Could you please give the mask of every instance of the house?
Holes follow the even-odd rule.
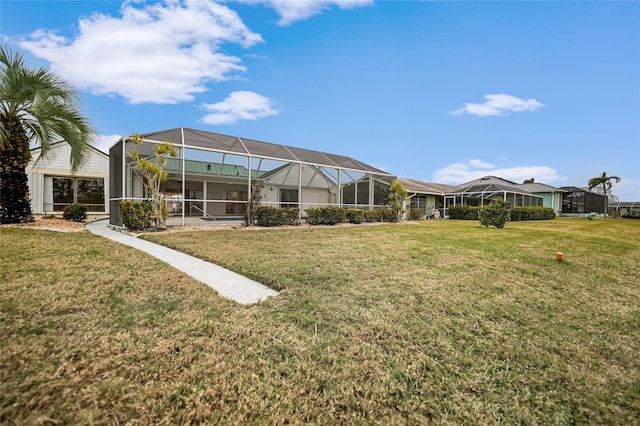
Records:
[[[539,196],[543,197],[543,206],[553,209],[556,215],[560,215],[562,211],[562,204],[563,196],[566,192],[564,189],[558,188],[542,183],[527,183],[518,185],[524,190]]]
[[[493,176],[487,176],[459,185],[453,190],[446,193],[444,198],[445,202],[445,215],[447,214],[448,208],[455,205],[483,206],[491,203],[493,199],[498,198],[511,203],[511,206],[544,206],[544,197],[528,191],[523,188],[522,185],[505,179]]]
[[[133,169],[130,154],[135,147],[143,156],[152,157],[154,145],[171,140],[180,153],[177,158],[170,159],[165,168],[169,177],[159,190],[166,196],[171,216],[180,218],[183,225],[187,216],[206,220],[244,217],[246,200],[250,199],[256,183],[260,186],[260,204],[299,208],[301,217],[306,208],[331,205],[366,208],[387,204],[388,188],[394,177],[388,173],[349,157],[187,128],[175,128],[141,135],[142,142],[136,145],[127,138],[121,138],[109,150],[110,224],[121,225],[117,205],[122,200],[142,200],[146,197],[142,180]]]
[[[609,201],[608,205],[610,210],[614,210],[622,214],[631,213],[629,212],[633,211],[640,213],[640,202],[636,201],[636,202]]]
[[[423,210],[423,217],[428,218],[435,218],[444,217],[444,204],[445,194],[456,189],[455,186],[430,182],[426,182],[413,179],[398,178],[397,180],[407,189],[408,195],[405,205],[405,217],[407,217],[406,213],[407,209],[418,209]]]
[[[92,147],[88,155],[87,161],[80,170],[72,173],[69,159],[71,150],[68,144],[61,141],[52,145],[50,150],[45,158],[40,158],[41,148],[32,149],[32,159],[26,168],[29,184],[32,214],[61,213],[65,207],[74,203],[82,203],[88,205],[88,211],[93,214],[105,214],[109,212],[108,195],[109,189],[108,185],[109,161],[108,155],[97,149]]]
[[[600,213],[605,213],[605,199],[604,195],[599,194],[583,187],[567,186],[559,188],[565,191],[562,201],[562,214],[571,215],[577,214]]]

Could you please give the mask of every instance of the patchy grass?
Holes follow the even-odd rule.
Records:
[[[150,235],[146,238],[215,262],[281,290],[281,296],[247,308],[221,298],[200,283],[139,252],[86,233],[62,234],[24,229],[1,229],[0,298],[0,422],[7,423],[217,423],[419,424],[423,423],[464,424],[509,423],[540,424],[590,423],[634,424],[640,417],[640,223],[621,220],[560,220],[510,223],[502,230],[480,228],[477,222],[431,221],[416,224],[268,230],[233,230]],[[566,252],[565,263],[555,261],[555,251]]]

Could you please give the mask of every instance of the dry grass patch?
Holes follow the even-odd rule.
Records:
[[[258,232],[238,230],[152,234],[144,237],[221,264],[283,291],[280,296],[247,308],[217,297],[207,287],[142,254],[88,234],[57,234],[19,229],[0,229],[3,245],[2,269],[1,342],[3,395],[0,420],[33,423],[49,417],[62,423],[157,422],[291,423],[346,424],[379,423],[594,423],[631,424],[640,416],[639,346],[640,334],[640,258],[640,224],[621,220],[557,220],[548,222],[509,223],[504,230],[484,229],[474,222],[432,221],[415,225],[267,230]],[[567,263],[555,262],[555,251],[567,253]]]

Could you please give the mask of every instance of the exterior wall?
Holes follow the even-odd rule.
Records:
[[[31,206],[33,214],[43,214],[52,212],[53,192],[52,177],[65,177],[99,179],[104,180],[104,211],[94,213],[109,213],[109,201],[108,197],[109,191],[109,160],[106,154],[93,149],[89,152],[88,161],[82,168],[73,173],[69,162],[70,154],[70,147],[64,143],[60,143],[52,148],[48,157],[36,161],[40,153],[39,149],[31,151],[33,157],[26,170],[28,176],[31,200]]]
[[[534,193],[537,195],[543,197],[543,207],[552,208],[557,215],[561,214],[562,204],[562,193],[553,193],[547,192],[545,193]]]

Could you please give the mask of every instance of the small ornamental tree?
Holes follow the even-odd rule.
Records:
[[[389,188],[388,198],[390,207],[395,214],[399,222],[402,219],[402,215],[404,211],[404,205],[408,192],[404,187],[398,180],[394,180],[391,184]]]
[[[478,217],[482,226],[488,227],[490,226],[494,226],[499,229],[504,228],[505,224],[510,220],[510,203],[496,198],[488,205],[482,208],[478,212]]]
[[[142,157],[138,149],[131,150],[130,156],[133,161],[133,170],[142,178],[145,191],[150,199],[151,206],[154,213],[155,227],[164,226],[169,214],[165,201],[164,195],[160,191],[161,184],[167,180],[167,173],[164,169],[170,157],[178,157],[178,151],[171,141],[164,141],[163,143],[155,145],[153,149],[153,156],[149,158]],[[137,134],[130,137],[130,141],[136,145],[138,145],[143,142],[143,137]]]
[[[251,194],[249,198],[246,203],[245,225],[249,226],[254,226],[256,219],[256,212],[261,199],[263,185],[252,180],[251,185]]]

